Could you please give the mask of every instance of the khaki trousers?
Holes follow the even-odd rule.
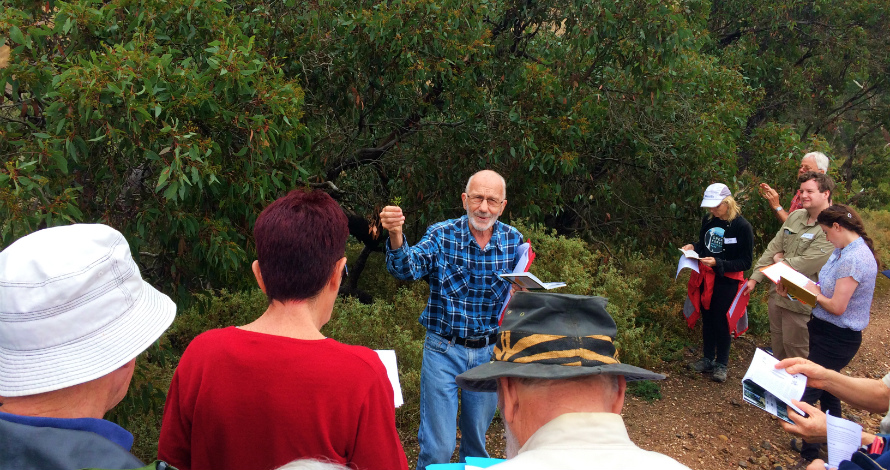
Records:
[[[809,336],[807,325],[811,317],[810,313],[803,314],[775,305],[771,296],[768,305],[768,313],[770,324],[771,343],[774,356],[780,360],[791,357],[798,357],[807,358],[809,351]]]

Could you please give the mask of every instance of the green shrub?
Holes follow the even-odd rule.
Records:
[[[651,381],[635,381],[627,383],[627,394],[640,398],[649,403],[651,403],[662,398],[660,386],[657,382]]]
[[[237,325],[242,325],[252,322],[264,312],[268,305],[266,297],[258,287],[247,291],[233,293],[226,290],[195,295],[194,301],[191,306],[179,312],[175,321],[166,334],[173,348],[180,356],[184,351],[187,345],[198,335],[211,329]]]
[[[869,237],[873,240],[875,252],[880,258],[882,265],[880,268],[886,269],[890,268],[890,211],[886,210],[871,210],[863,209],[858,211],[863,219],[866,231]],[[878,278],[876,284],[876,293],[882,293],[890,290],[890,281],[884,276],[878,273]]]

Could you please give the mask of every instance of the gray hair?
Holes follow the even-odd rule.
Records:
[[[829,159],[824,153],[820,152],[811,152],[806,154],[805,154],[802,160],[808,158],[813,158],[815,162],[818,169],[822,171],[827,173],[829,166]]]
[[[486,171],[490,171],[496,175],[497,175],[501,182],[504,189],[504,194],[506,195],[507,184],[504,178],[498,173],[491,170],[480,170],[472,175],[467,181],[464,193],[469,193],[471,183],[474,177],[475,177],[480,173]]]
[[[297,459],[280,467],[276,470],[352,470],[348,467],[337,463],[312,459]]]

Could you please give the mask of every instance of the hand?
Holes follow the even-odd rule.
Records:
[[[402,244],[402,226],[404,225],[405,219],[401,208],[397,206],[385,206],[380,214],[380,219],[382,227],[389,231],[390,244],[393,249],[398,249]]]
[[[757,282],[752,279],[749,279],[746,284],[743,291],[743,295],[747,296],[751,294],[756,287],[757,286]]]
[[[808,442],[825,442],[827,435],[827,424],[826,415],[820,410],[806,403],[792,400],[793,404],[810,416],[806,417],[801,416],[789,408],[787,413],[790,420],[794,422],[794,426],[781,420],[780,424],[785,431],[803,438]]]
[[[790,374],[794,374],[801,373],[807,377],[807,385],[814,388],[825,389],[827,384],[830,371],[822,366],[811,361],[800,357],[794,357],[785,359],[778,362],[775,366],[776,369],[784,369]]]
[[[780,206],[778,193],[766,183],[761,183],[760,186],[759,191],[762,197],[764,197],[769,203],[771,208],[775,209],[776,207]]]
[[[815,283],[811,281],[809,281],[805,286],[806,289],[811,292],[817,295],[821,295],[821,290],[820,286]]]
[[[777,252],[772,258],[774,263],[778,263],[782,261],[784,258],[784,252]]]
[[[705,265],[710,267],[714,267],[716,265],[716,261],[715,258],[711,257],[706,257],[704,258],[700,258],[700,262]]]
[[[788,291],[787,289],[782,282],[780,282],[776,284],[776,292],[781,296],[786,296],[788,295]]]
[[[815,459],[807,466],[806,470],[824,470],[827,468],[824,461],[820,459]],[[836,470],[836,467],[831,467],[830,466],[831,470]]]
[[[694,250],[694,245],[692,244],[685,244],[681,249],[685,251]]]

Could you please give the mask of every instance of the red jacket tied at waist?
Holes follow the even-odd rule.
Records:
[[[709,310],[716,276],[715,270],[699,261],[699,272],[692,271],[687,287],[688,299],[694,310],[686,315],[687,324],[692,329],[700,316],[702,307]],[[742,271],[725,273],[725,277],[736,280],[740,282],[735,301],[726,313],[729,325],[730,332],[737,337],[747,330],[746,324],[743,331],[738,331],[739,320],[745,315],[748,297],[739,295],[743,289],[746,281]],[[704,284],[704,289],[699,288]]]

